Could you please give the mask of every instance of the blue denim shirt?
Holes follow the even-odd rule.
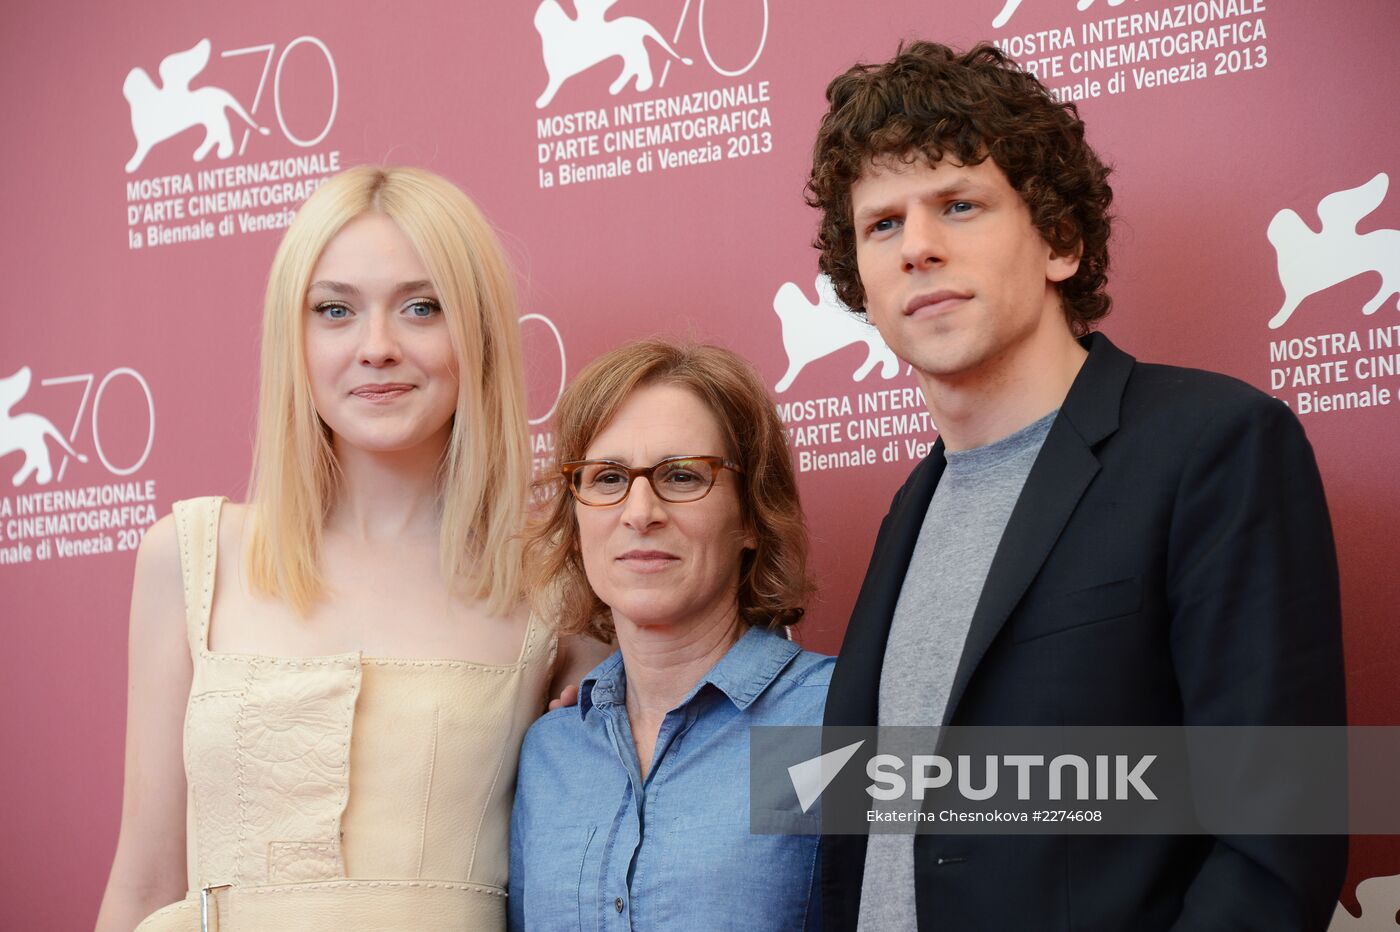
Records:
[[[626,679],[620,653],[615,653],[582,679],[578,705],[546,714],[528,731],[522,751],[511,829],[508,927],[514,930],[754,930],[800,930],[819,926],[817,835],[756,835],[749,832],[749,727],[756,725],[820,725],[834,658],[804,651],[778,634],[750,628],[662,722],[648,775],[643,780],[624,702]]]

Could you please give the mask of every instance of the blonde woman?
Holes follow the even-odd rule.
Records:
[[[260,404],[251,503],[237,506],[210,498],[183,502],[148,532],[138,555],[131,614],[126,775],[120,838],[97,929],[173,930],[488,929],[504,927],[508,824],[518,751],[524,732],[543,708],[551,668],[567,683],[598,659],[595,651],[565,663],[542,623],[521,609],[520,527],[530,478],[517,317],[508,267],[488,223],[459,189],[425,170],[361,167],[337,175],[304,203],[274,258],[265,303]]]

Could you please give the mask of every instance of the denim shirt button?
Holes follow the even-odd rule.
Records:
[[[617,897],[614,904],[617,912],[621,913],[624,909],[624,902],[621,897]]]

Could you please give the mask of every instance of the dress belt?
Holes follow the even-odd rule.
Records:
[[[506,895],[502,888],[483,884],[422,880],[346,880],[305,883],[207,887],[150,915],[137,927],[136,932],[279,932],[286,929],[301,932],[341,932],[348,929],[374,929],[383,932],[430,932],[504,927]]]

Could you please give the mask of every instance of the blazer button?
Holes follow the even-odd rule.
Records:
[[[624,902],[621,897],[617,897],[614,904],[617,912],[621,913],[624,909]]]

